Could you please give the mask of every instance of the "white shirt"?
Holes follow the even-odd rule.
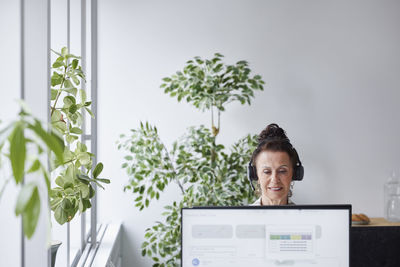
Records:
[[[255,202],[250,205],[251,206],[262,206],[261,203],[261,196],[260,198],[255,201]],[[289,199],[288,200],[288,204],[286,205],[297,205]]]

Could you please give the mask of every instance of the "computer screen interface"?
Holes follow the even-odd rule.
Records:
[[[349,239],[351,207],[347,204],[340,207],[320,207],[298,206],[287,208],[264,208],[259,207],[235,208],[182,208],[182,267],[255,267],[280,266],[307,267],[311,266],[338,267],[349,267]]]

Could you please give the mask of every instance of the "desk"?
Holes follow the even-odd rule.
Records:
[[[366,225],[355,225],[351,227],[350,240],[351,267],[400,267],[400,223],[394,223],[386,221],[384,218],[371,218],[370,224]]]
[[[400,226],[400,222],[390,222],[386,220],[383,218],[370,218],[370,223],[367,225],[352,225],[352,227],[364,227],[381,226]]]

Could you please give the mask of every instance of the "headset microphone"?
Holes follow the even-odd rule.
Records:
[[[247,176],[251,186],[254,192],[255,190],[255,188],[253,184],[253,181],[257,181],[258,180],[257,175],[255,172],[255,169],[253,165],[252,166],[252,161],[251,159],[248,165],[247,172]]]

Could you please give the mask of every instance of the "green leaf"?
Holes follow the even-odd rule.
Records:
[[[101,162],[97,164],[93,171],[93,176],[95,179],[99,176],[103,169],[103,165]]]
[[[76,97],[77,92],[77,88],[73,87],[71,88],[65,88],[61,89],[61,90],[70,94],[71,94]]]
[[[104,186],[99,183],[98,179],[92,181],[98,186],[104,190],[105,189]]]
[[[64,188],[64,181],[62,177],[63,176],[58,176],[55,181],[56,184],[61,187]]]
[[[50,202],[50,206],[51,210],[55,210],[60,203],[61,203],[63,198],[58,196],[57,195],[57,194],[59,190],[57,189],[55,189],[51,191],[52,197],[52,198]]]
[[[52,124],[53,122],[57,122],[61,120],[62,116],[61,112],[58,110],[54,110],[53,114],[51,116],[51,120]]]
[[[79,175],[77,176],[79,180],[83,183],[87,185],[89,184],[91,180],[88,176],[84,175]]]
[[[80,83],[79,79],[74,75],[71,75],[71,78],[76,85],[79,85]]]
[[[78,205],[80,213],[82,214],[86,209],[83,203],[83,199],[80,198],[79,200],[79,204]]]
[[[64,82],[64,88],[74,88],[73,84],[72,83],[69,79],[66,79]]]
[[[57,96],[58,92],[57,90],[53,89],[51,89],[51,100],[55,100]]]
[[[72,115],[73,114],[77,111],[78,108],[76,104],[74,104],[69,107],[69,111]]]
[[[87,199],[82,199],[83,207],[84,205],[84,210],[89,209],[87,208],[91,208],[91,202]]]
[[[90,163],[91,158],[89,154],[87,153],[89,152],[82,152],[84,153],[79,153],[77,156],[78,159],[82,165],[86,165]]]
[[[68,53],[68,48],[67,47],[63,47],[61,50],[61,54],[64,58]]]
[[[80,93],[81,103],[85,103],[87,98],[86,93],[84,89],[80,89],[79,91]]]
[[[71,220],[73,216],[73,206],[71,202],[68,198],[64,198],[61,203],[57,206],[54,212],[54,216],[57,222],[61,225]]]
[[[103,183],[110,184],[110,180],[108,179],[102,178],[98,178],[95,180],[102,182]]]
[[[61,134],[63,134],[67,131],[67,127],[66,122],[60,121],[55,121],[57,122],[52,122],[52,126],[54,130],[55,130]]]
[[[35,122],[33,125],[31,124],[28,125],[28,128],[34,131],[36,134],[56,156],[59,162],[63,162],[63,158],[64,144],[63,140],[57,135],[53,132],[49,133],[45,131],[42,127],[40,122],[36,119],[35,118]]]
[[[15,181],[17,184],[21,182],[23,178],[25,166],[26,154],[26,140],[24,134],[24,128],[22,123],[17,123],[10,137],[10,158],[12,169],[13,174]]]
[[[25,211],[27,205],[31,198],[32,198],[33,192],[37,186],[35,183],[31,182],[22,186],[22,188],[19,193],[17,198],[17,202],[15,210],[15,213],[17,216],[21,214]]]
[[[83,183],[81,183],[77,188],[81,191],[82,195],[82,197],[87,199],[88,197],[89,199],[89,195],[90,193],[88,185],[87,185]]]
[[[72,62],[72,68],[75,69],[77,68],[79,60],[78,59],[74,59]]]
[[[89,108],[85,107],[86,111],[89,113],[92,118],[95,118],[94,114],[92,112]]]
[[[62,176],[63,182],[63,188],[65,189],[71,187],[73,187],[75,175],[75,169],[74,165],[70,164],[67,168],[64,173],[64,176]]]
[[[39,160],[37,158],[33,163],[32,165],[27,172],[28,173],[32,173],[38,170],[39,170],[39,169],[41,165]]]
[[[16,215],[23,215],[23,226],[25,235],[29,238],[32,236],[36,228],[38,220],[40,213],[40,200],[37,185],[32,182],[31,183],[25,184],[22,188],[17,198],[17,202],[15,210]]]
[[[70,129],[70,132],[76,134],[82,134],[82,130],[78,127],[74,127]]]
[[[75,58],[80,59],[81,57],[73,55],[74,54],[68,54],[65,56],[68,60],[68,58]]]
[[[53,86],[60,85],[62,82],[63,78],[64,77],[56,72],[53,72],[53,75],[51,77],[51,86]]]
[[[44,175],[46,186],[48,191],[48,195],[50,193],[51,189],[51,184],[49,174],[46,167],[41,164],[40,165],[42,171],[43,177]]]
[[[28,239],[32,237],[35,231],[38,221],[40,213],[40,199],[38,189],[36,186],[31,197],[26,207],[26,209],[23,214],[23,224],[24,232]]]
[[[90,190],[89,198],[92,198],[95,194],[95,192],[92,186],[90,184],[89,187],[89,192]]]
[[[79,142],[75,145],[77,145],[75,152],[79,151],[80,152],[87,152],[87,148],[86,145],[80,142]]]
[[[64,62],[60,61],[55,61],[52,66],[52,68],[58,68],[62,66],[65,66]]]
[[[76,103],[75,97],[71,96],[67,96],[63,98],[64,105],[67,109],[68,108],[72,105],[75,105]]]
[[[71,144],[76,140],[78,139],[78,136],[72,135],[70,134],[66,136],[66,139],[67,143]]]

